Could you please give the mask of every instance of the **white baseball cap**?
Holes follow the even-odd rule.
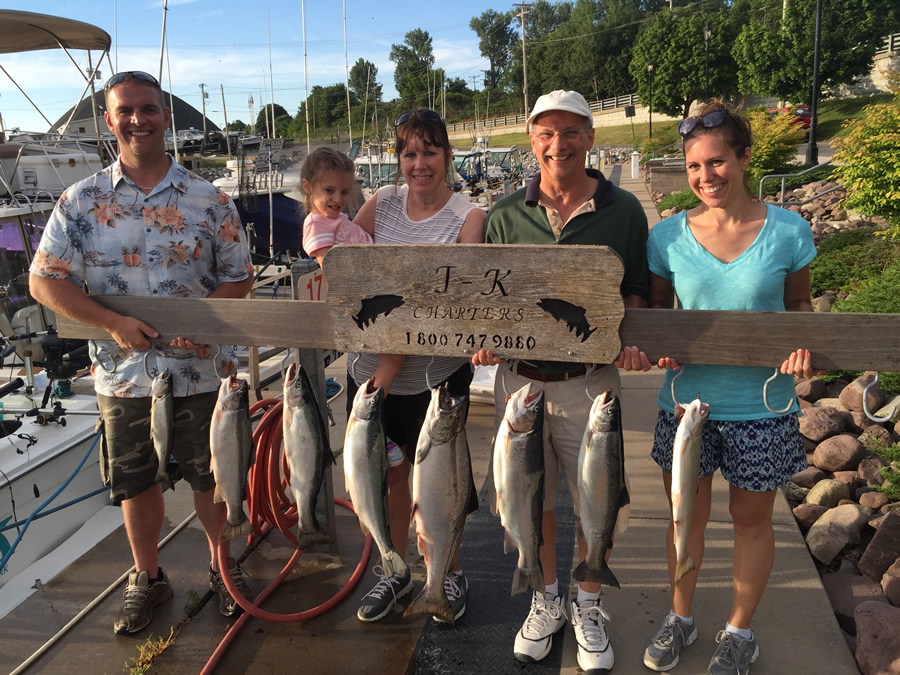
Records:
[[[539,115],[551,111],[567,111],[585,117],[593,123],[593,118],[589,104],[581,94],[575,91],[556,90],[539,97],[526,122],[531,125]]]

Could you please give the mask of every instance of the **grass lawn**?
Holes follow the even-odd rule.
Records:
[[[817,141],[824,142],[844,133],[841,126],[845,120],[861,117],[863,106],[871,104],[888,103],[896,99],[890,94],[881,94],[873,96],[828,100],[820,103],[817,110],[819,121],[817,132]],[[595,128],[595,146],[632,146],[642,144],[648,136],[649,124],[642,124],[626,125]],[[490,142],[493,147],[503,147],[513,145],[527,148],[531,146],[527,133],[506,134],[492,135]],[[654,140],[658,135],[675,136],[671,129],[677,126],[677,122],[667,121],[654,124]]]

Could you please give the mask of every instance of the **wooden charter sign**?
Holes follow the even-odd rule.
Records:
[[[612,362],[621,349],[618,330],[624,311],[620,288],[624,268],[618,255],[609,247],[559,246],[555,247],[470,245],[409,245],[401,246],[342,246],[330,250],[323,265],[329,282],[328,303],[331,309],[335,347],[344,351],[455,356],[470,356],[481,349],[528,359],[555,359],[564,354],[564,360],[603,363]]]
[[[163,343],[181,335],[199,343],[322,348],[405,354],[445,354],[467,356],[483,346],[504,357],[602,363],[611,361],[622,345],[638,345],[654,361],[667,355],[683,363],[777,367],[796,348],[810,349],[814,368],[900,371],[900,314],[869,314],[623,309],[619,293],[621,265],[611,251],[597,247],[526,246],[379,246],[335,247],[325,259],[330,285],[328,302],[250,299],[210,299],[97,296],[97,302],[119,313],[136,317],[158,330]],[[57,316],[57,329],[63,338],[110,339],[106,331]],[[385,299],[378,296],[397,296],[403,300]]]

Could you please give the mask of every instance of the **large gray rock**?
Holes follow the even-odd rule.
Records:
[[[856,657],[858,666],[863,675],[900,675],[900,608],[894,607],[886,603],[872,601],[860,603],[857,607],[854,618],[857,629],[857,644]]]
[[[819,443],[814,454],[814,465],[825,471],[856,471],[860,462],[866,454],[865,449],[852,434],[840,434],[828,438]]]
[[[844,482],[832,479],[825,479],[820,481],[812,488],[808,492],[805,499],[806,503],[817,504],[827,509],[834,508],[843,499],[849,499],[851,494],[849,486]]]
[[[807,488],[811,488],[821,480],[827,478],[826,473],[820,469],[814,466],[811,466],[806,469],[793,475],[790,480],[801,487]]]
[[[891,604],[896,607],[900,607],[900,560],[898,560],[887,570],[882,578],[881,583],[885,596]]]
[[[791,481],[787,481],[783,487],[783,493],[786,500],[794,505],[798,504],[804,501],[810,491],[808,488],[802,487]]]
[[[803,436],[816,443],[841,433],[844,429],[845,422],[839,410],[829,407],[814,407],[804,411],[799,420],[800,431]]]
[[[863,394],[866,386],[870,384],[875,378],[875,371],[868,371],[858,377],[840,392],[839,401],[850,410],[857,411],[863,410]],[[880,386],[876,384],[869,389],[867,396],[868,410],[873,411],[878,410],[884,402],[886,397]]]
[[[807,379],[799,378],[795,385],[797,396],[802,399],[810,402],[814,402],[826,396],[827,394],[827,385],[821,378],[817,377]]]
[[[849,504],[836,507],[827,511],[811,526],[806,538],[806,542],[813,556],[824,564],[829,565],[845,546],[859,544],[862,530],[868,520],[855,504]]]
[[[836,617],[842,628],[851,635],[857,634],[854,616],[858,605],[863,602],[872,601],[888,604],[880,585],[864,577],[849,574],[831,573],[823,574],[821,580],[831,603]]]
[[[879,581],[888,568],[900,558],[900,515],[893,513],[889,513],[880,524],[858,564],[860,572],[874,581]]]

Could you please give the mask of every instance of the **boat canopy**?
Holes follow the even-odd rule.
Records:
[[[48,49],[71,49],[108,51],[111,45],[111,39],[108,33],[98,27],[80,21],[36,13],[11,10],[0,10],[0,53],[15,53]]]

